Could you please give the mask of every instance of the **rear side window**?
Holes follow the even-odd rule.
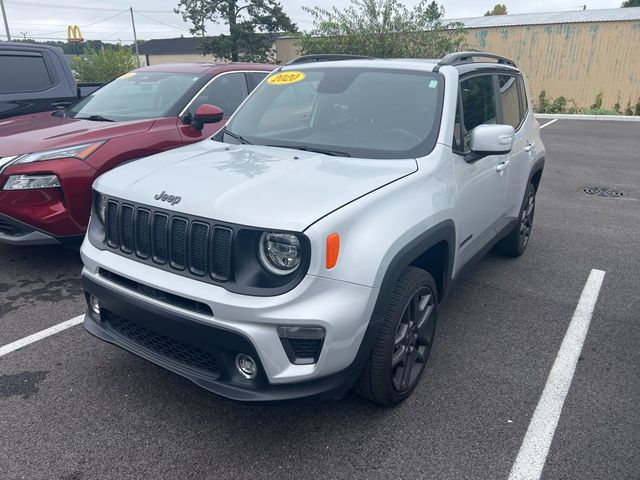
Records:
[[[47,68],[43,57],[39,54],[23,54],[11,52],[0,52],[0,63],[2,66],[2,73],[0,76],[0,94],[36,91],[42,91],[54,85]]]
[[[518,90],[517,77],[510,75],[498,75],[498,84],[499,88],[498,99],[500,107],[501,116],[502,116],[500,123],[510,125],[516,129],[518,128],[521,122],[521,111]]]
[[[497,124],[496,111],[496,102],[493,79],[493,75],[481,75],[465,80],[461,82],[461,95],[463,119],[462,125],[463,129],[462,133],[462,146],[464,151],[469,150],[470,135],[471,131],[479,125],[486,124]],[[460,142],[457,147],[460,148]]]

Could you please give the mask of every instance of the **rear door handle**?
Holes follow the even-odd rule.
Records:
[[[530,152],[534,150],[536,146],[535,143],[529,143],[522,149],[526,152]]]
[[[496,167],[496,171],[498,172],[502,172],[507,169],[510,165],[510,161],[507,160],[507,161],[499,163]]]

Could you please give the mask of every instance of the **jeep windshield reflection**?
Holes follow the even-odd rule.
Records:
[[[224,142],[264,145],[320,152],[330,155],[366,158],[411,158],[425,156],[434,148],[438,134],[443,96],[443,77],[438,73],[407,71],[395,69],[370,69],[323,65],[274,73],[256,90],[236,113],[227,126],[222,138]]]

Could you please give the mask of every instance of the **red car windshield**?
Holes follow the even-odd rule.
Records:
[[[72,118],[108,121],[129,121],[164,117],[172,115],[178,103],[184,102],[183,97],[191,92],[195,93],[202,85],[203,75],[191,73],[145,72],[140,71],[126,73],[83,99],[67,110],[66,116]]]

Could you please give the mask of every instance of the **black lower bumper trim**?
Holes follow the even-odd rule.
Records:
[[[94,336],[113,344],[182,376],[210,391],[233,400],[245,402],[274,402],[305,398],[324,399],[342,397],[351,387],[357,375],[352,366],[336,374],[316,380],[291,384],[272,384],[268,382],[256,351],[250,341],[240,334],[215,326],[208,325],[107,287],[87,276],[83,276],[83,285],[87,295],[93,295],[99,299],[102,313],[98,315],[89,307],[85,319],[85,329]],[[235,357],[239,352],[252,356],[258,363],[260,373],[253,379],[245,379],[235,369]],[[216,368],[202,368],[184,357],[195,353],[167,354],[170,349],[189,349],[201,355],[210,355],[209,360],[212,364],[215,358]],[[114,328],[112,315],[117,316],[133,327]],[[174,342],[172,347],[154,345],[169,341]],[[137,331],[131,333],[130,328]],[[149,337],[146,341],[142,336]]]

